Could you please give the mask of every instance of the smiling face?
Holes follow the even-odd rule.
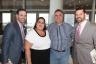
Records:
[[[76,21],[79,23],[83,21],[84,19],[85,21],[85,11],[84,13],[83,9],[79,10],[77,10],[75,14]]]
[[[45,26],[45,20],[43,19],[38,19],[37,23],[36,24],[36,29],[40,30],[44,30]]]
[[[27,15],[26,11],[19,11],[18,15],[17,13],[16,16],[17,21],[19,21],[21,23],[25,23],[27,16]]]
[[[63,21],[63,13],[59,11],[55,12],[55,21],[57,24],[61,24]]]

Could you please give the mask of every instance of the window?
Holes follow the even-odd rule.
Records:
[[[96,22],[96,13],[95,15],[95,24]]]
[[[30,28],[34,26],[36,21],[36,13],[27,13],[27,27]]]
[[[10,22],[11,22],[11,13],[2,13],[2,22],[3,20],[2,24],[3,22],[3,27]]]
[[[74,26],[74,14],[64,14],[64,21],[65,23],[69,23],[70,25]]]
[[[87,17],[85,17],[88,21],[89,19],[89,14],[84,15]]]
[[[44,17],[45,20],[47,25],[48,25],[48,13],[39,13],[39,17]]]

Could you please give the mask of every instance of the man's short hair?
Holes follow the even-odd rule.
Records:
[[[57,12],[61,12],[63,15],[64,13],[61,9],[57,9],[56,11],[55,9],[55,14]]]
[[[17,14],[19,14],[20,11],[25,11],[27,13],[26,9],[21,8],[17,10],[16,13]]]
[[[75,13],[77,10],[83,10],[84,13],[86,13],[84,6],[80,6],[76,7]]]

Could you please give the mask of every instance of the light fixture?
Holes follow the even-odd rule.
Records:
[[[81,4],[81,1],[79,0],[79,4]]]
[[[44,0],[41,0],[42,3]]]

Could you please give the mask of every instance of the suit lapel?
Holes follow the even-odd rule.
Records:
[[[88,20],[87,23],[85,25],[85,27],[84,27],[80,36],[80,38],[84,38],[83,37],[86,33],[90,24],[90,22]]]
[[[17,22],[16,20],[14,23],[13,21],[14,26],[16,30],[19,35],[19,36],[21,39],[22,41],[22,37],[20,28],[18,23]]]

